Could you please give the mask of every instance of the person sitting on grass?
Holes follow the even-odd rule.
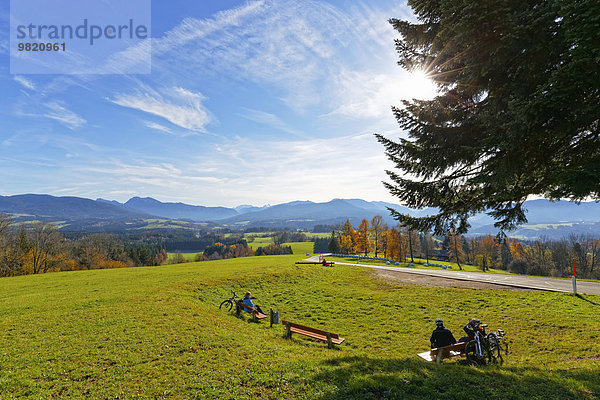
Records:
[[[259,313],[263,314],[265,313],[261,310],[260,306],[254,304],[252,301],[251,293],[250,292],[246,292],[244,298],[242,302],[249,307],[250,307],[254,310],[258,311]],[[252,312],[250,311],[244,310],[247,312]]]
[[[439,318],[435,320],[436,325],[436,329],[432,333],[430,340],[431,344],[431,348],[436,348],[448,346],[457,343],[452,333],[449,329],[445,328],[442,320]]]

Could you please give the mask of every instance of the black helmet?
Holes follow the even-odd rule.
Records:
[[[435,321],[435,322],[438,327],[443,326],[443,322],[442,319],[438,318]]]

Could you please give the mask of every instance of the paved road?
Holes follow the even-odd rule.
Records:
[[[385,266],[363,264],[349,263],[334,261],[335,265],[348,265],[365,267],[393,271],[430,276],[467,281],[474,281],[515,287],[558,292],[572,292],[572,284],[571,280],[545,278],[543,277],[532,277],[515,275],[497,274],[448,270],[433,270]],[[600,295],[600,283],[596,282],[589,282],[577,281],[577,292],[582,293],[596,295]],[[312,261],[318,261],[319,255],[306,259]]]

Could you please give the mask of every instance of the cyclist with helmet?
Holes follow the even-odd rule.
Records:
[[[442,320],[438,318],[435,321],[436,325],[436,329],[432,333],[430,340],[431,344],[431,348],[436,348],[448,346],[457,343],[452,333],[449,329],[445,328]]]

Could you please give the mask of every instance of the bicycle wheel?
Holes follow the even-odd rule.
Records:
[[[464,351],[466,358],[468,364],[475,365],[481,364],[481,359],[476,353],[476,342],[473,340],[467,343]]]
[[[483,364],[485,364],[485,362],[490,363],[491,363],[493,359],[490,343],[487,337],[482,337],[481,341],[483,357]]]
[[[498,337],[493,333],[487,334],[487,340],[489,344],[489,349],[490,361],[496,363],[496,362],[502,364],[503,360],[501,353],[501,349]]]
[[[225,300],[220,304],[219,309],[225,308],[224,309],[227,311],[231,311],[232,307],[233,307],[233,303],[231,300],[227,299],[228,300]]]

